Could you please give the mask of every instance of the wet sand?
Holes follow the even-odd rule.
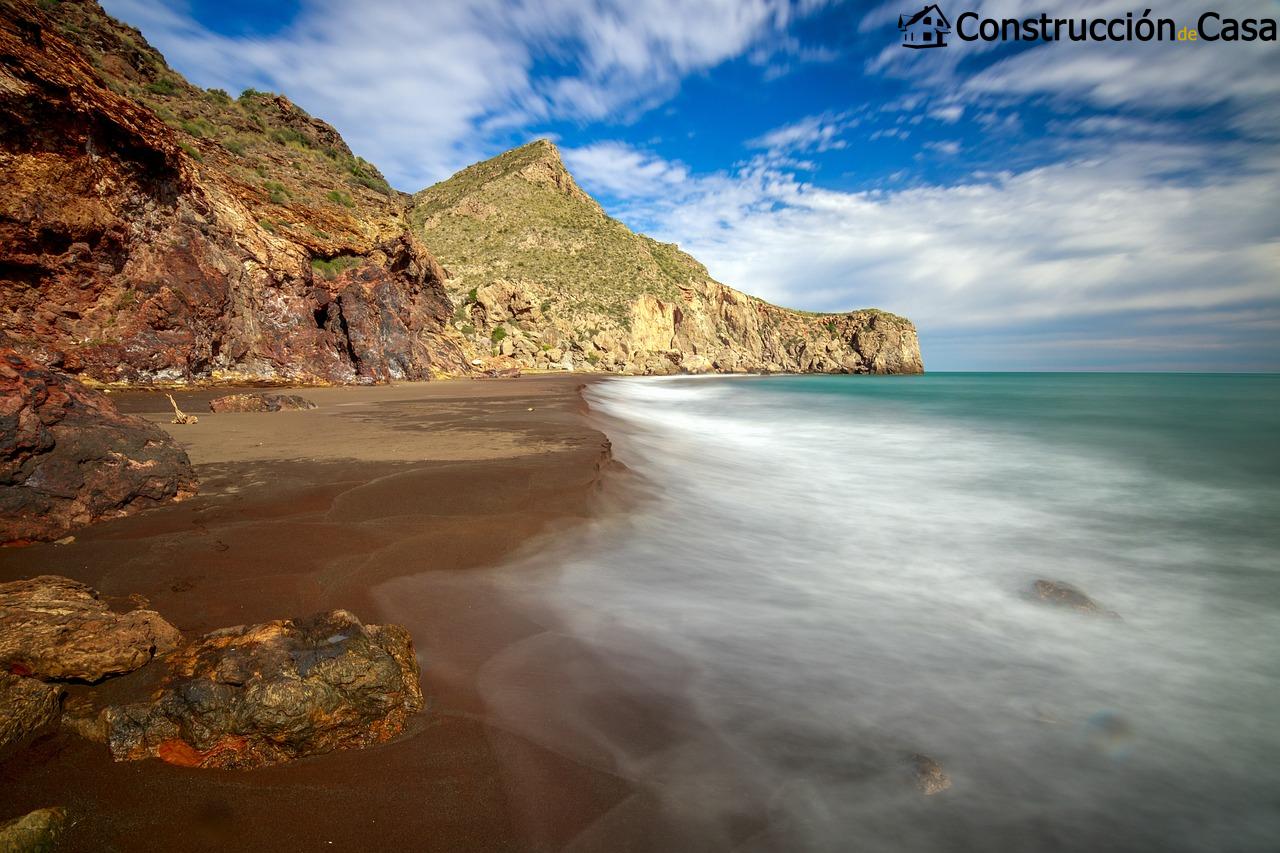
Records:
[[[169,426],[165,396],[142,391],[115,394],[118,406],[163,423],[189,452],[201,480],[201,494],[190,501],[79,531],[73,544],[0,550],[0,581],[49,572],[83,580],[124,610],[138,594],[190,636],[219,627],[337,608],[350,609],[367,622],[387,621],[374,589],[397,579],[439,577],[490,566],[591,514],[609,460],[608,441],[584,419],[579,377],[526,377],[518,380],[441,382],[380,387],[303,389],[320,408],[303,412],[211,414],[206,401],[224,390],[174,394],[183,410],[201,416],[197,426]],[[49,735],[0,764],[0,817],[48,805],[65,805],[74,820],[66,850],[557,850],[622,801],[643,798],[624,779],[555,753],[492,724],[475,686],[476,673],[489,655],[547,629],[536,614],[516,611],[481,583],[427,583],[430,594],[395,608],[414,634],[429,705],[401,739],[367,750],[332,754],[256,771],[189,770],[151,761],[115,764],[102,746],[63,732]],[[158,669],[151,667],[93,688],[102,698],[120,702],[145,692]],[[616,837],[602,849],[623,850]]]

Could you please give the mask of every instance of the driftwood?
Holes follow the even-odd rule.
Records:
[[[198,423],[198,418],[193,415],[189,415],[181,411],[171,394],[166,394],[169,400],[175,413],[170,423],[184,425],[193,425]]]

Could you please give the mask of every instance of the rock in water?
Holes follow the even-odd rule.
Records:
[[[1028,593],[1033,600],[1059,607],[1071,609],[1081,612],[1118,618],[1118,614],[1102,607],[1076,587],[1066,582],[1041,579],[1035,581]]]
[[[31,678],[0,672],[0,756],[10,747],[30,737],[51,724],[58,718],[62,689]]]
[[[48,679],[72,679],[92,682],[138,669],[154,656],[175,649],[181,639],[180,632],[153,610],[136,610],[121,614],[112,612],[91,587],[59,576],[44,576],[0,584],[0,666],[8,671]]]
[[[915,776],[916,787],[925,795],[933,795],[950,788],[952,784],[951,778],[946,773],[940,763],[928,756],[921,754],[914,754],[911,758]]]
[[[183,766],[241,768],[269,765],[340,749],[359,748],[387,740],[401,732],[408,717],[423,707],[418,668],[409,632],[399,626],[364,625],[348,611],[335,611],[302,619],[279,620],[253,626],[224,629],[202,637],[167,658],[168,676],[151,701],[107,708],[109,748],[117,761],[154,757]]]
[[[210,403],[210,410],[216,413],[231,412],[274,412],[284,410],[307,410],[317,408],[314,403],[298,395],[249,393],[229,395],[213,399]]]
[[[0,825],[0,853],[46,853],[53,850],[64,829],[66,821],[66,811],[60,807],[38,809],[18,819]]]
[[[122,516],[195,494],[196,480],[186,453],[159,427],[139,417],[121,414],[107,396],[89,389],[78,382],[22,358],[12,350],[0,349],[0,543],[61,539],[68,531],[98,520]]]

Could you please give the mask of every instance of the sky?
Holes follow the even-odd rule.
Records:
[[[339,129],[354,151],[378,165],[397,189],[415,192],[470,164],[536,138],[553,138],[580,184],[631,228],[679,245],[704,263],[718,280],[782,305],[818,312],[878,307],[913,319],[930,370],[1083,370],[1280,371],[1280,45],[1275,42],[963,42],[954,35],[943,49],[903,50],[897,23],[922,7],[921,0],[890,3],[813,0],[516,0],[102,0],[106,10],[140,30],[194,84],[236,92],[249,87],[280,92]],[[987,17],[1140,17],[1147,6],[1102,0],[946,0],[939,4],[954,23],[965,10]],[[1203,10],[1237,18],[1280,18],[1278,0],[1168,0],[1151,13],[1194,28]]]

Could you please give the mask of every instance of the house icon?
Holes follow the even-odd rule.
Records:
[[[945,36],[951,32],[951,26],[947,18],[936,4],[930,4],[906,20],[901,14],[897,25],[902,34],[902,47],[917,49],[946,47]]]

